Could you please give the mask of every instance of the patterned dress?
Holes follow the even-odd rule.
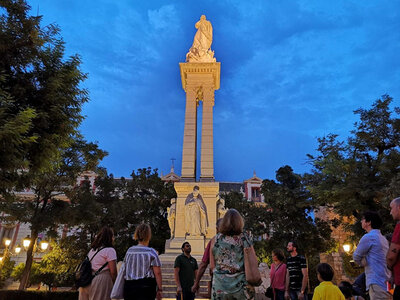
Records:
[[[212,251],[215,261],[215,267],[213,275],[212,294],[212,300],[233,300],[254,299],[254,288],[248,285],[245,277],[244,264],[244,247],[252,246],[249,238],[248,238],[242,233],[236,236],[229,236],[219,233],[216,237],[215,245]]]

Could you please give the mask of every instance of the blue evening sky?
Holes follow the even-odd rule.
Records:
[[[83,107],[86,119],[80,128],[87,139],[96,142],[110,154],[101,164],[116,176],[129,176],[134,169],[150,166],[165,174],[169,172],[172,158],[176,158],[175,170],[180,175],[184,122],[185,94],[181,85],[178,63],[184,61],[196,31],[194,25],[202,13],[212,22],[214,30],[212,49],[221,65],[221,88],[215,94],[214,121],[214,144],[215,176],[218,181],[241,181],[251,177],[254,169],[261,178],[273,178],[278,167],[288,164],[299,174],[310,169],[305,154],[315,152],[318,137],[331,133],[346,137],[356,120],[352,111],[360,107],[369,108],[377,98],[386,93],[395,98],[394,104],[399,106],[400,94],[400,0],[374,0],[298,1],[290,0],[268,1],[215,1],[57,0],[28,0],[34,14],[44,15],[43,24],[56,23],[61,27],[67,55],[79,53],[83,60],[82,69],[89,76],[84,85],[89,91],[91,101]]]

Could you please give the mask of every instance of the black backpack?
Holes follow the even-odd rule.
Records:
[[[108,263],[107,261],[100,269],[98,269],[93,275],[92,272],[91,260],[104,248],[100,248],[92,257],[90,260],[88,256],[86,256],[86,257],[77,267],[75,271],[75,284],[77,288],[81,287],[85,287],[91,284],[92,281],[95,276],[99,274]]]

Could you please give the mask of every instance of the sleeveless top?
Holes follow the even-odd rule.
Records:
[[[215,267],[213,275],[212,295],[212,299],[222,299],[225,294],[235,294],[239,292],[244,292],[245,299],[252,299],[251,291],[247,287],[247,282],[245,277],[244,262],[244,248],[252,246],[250,239],[245,237],[244,233],[234,236],[229,236],[218,233],[216,236],[215,244],[212,251],[215,261]]]

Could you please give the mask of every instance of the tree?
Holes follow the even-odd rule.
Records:
[[[9,221],[25,222],[31,224],[31,243],[27,251],[27,258],[19,289],[24,289],[28,281],[32,260],[32,255],[39,231],[54,230],[58,224],[68,223],[70,219],[67,200],[61,196],[71,194],[77,177],[82,171],[94,168],[106,153],[98,148],[96,144],[86,142],[81,136],[77,128],[83,119],[81,112],[82,105],[88,101],[87,91],[80,88],[80,83],[87,77],[79,70],[80,58],[76,55],[64,60],[64,43],[59,34],[59,29],[55,24],[41,27],[41,17],[28,16],[30,8],[24,0],[0,0],[2,11],[0,18],[0,115],[5,118],[0,121],[0,154],[5,156],[0,158],[0,207]],[[32,189],[35,196],[27,201],[18,198],[18,192],[25,189]]]
[[[176,197],[176,194],[172,184],[163,182],[156,171],[150,168],[144,168],[132,172],[131,178],[127,178],[115,179],[112,174],[108,174],[104,169],[95,180],[96,190],[94,194],[90,189],[90,185],[86,184],[81,186],[75,196],[71,198],[73,208],[78,219],[83,219],[78,215],[84,213],[86,217],[80,228],[81,231],[87,233],[93,239],[95,235],[102,226],[109,226],[114,229],[115,239],[115,246],[119,259],[122,259],[127,249],[134,244],[133,238],[133,233],[137,225],[143,222],[149,224],[152,230],[152,237],[149,245],[153,247],[161,253],[164,251],[165,242],[170,236],[168,223],[166,216],[166,210],[170,203],[170,199]]]
[[[319,144],[317,156],[308,155],[313,168],[311,173],[306,175],[307,184],[313,198],[319,205],[325,205],[332,208],[341,217],[352,217],[359,218],[362,212],[368,210],[378,211],[385,221],[382,229],[383,233],[392,231],[392,221],[388,210],[390,201],[399,194],[400,171],[398,167],[400,163],[400,120],[398,116],[400,109],[396,107],[391,111],[390,106],[393,100],[390,96],[386,95],[375,101],[370,109],[358,109],[353,112],[359,116],[359,120],[354,124],[354,128],[347,139],[342,141],[338,140],[338,136],[333,134],[318,139]],[[361,237],[362,233],[361,227],[356,223],[349,224],[348,229],[355,234],[355,238]]]
[[[294,240],[299,244],[299,248],[308,256],[317,256],[319,253],[327,251],[333,244],[330,235],[331,231],[328,223],[312,216],[314,208],[311,201],[309,193],[306,189],[301,176],[293,172],[291,166],[286,166],[279,168],[276,172],[276,181],[272,180],[264,180],[261,188],[265,201],[270,209],[271,217],[270,227],[272,231],[270,239],[266,243],[266,247],[270,252],[275,248],[280,248],[285,247],[288,242]]]

